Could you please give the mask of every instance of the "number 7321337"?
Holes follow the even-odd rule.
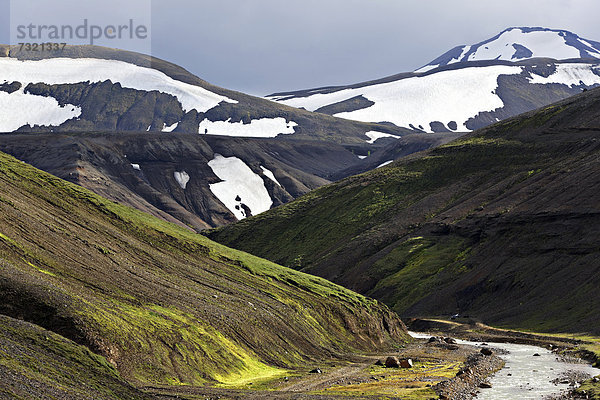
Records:
[[[19,43],[19,51],[37,51],[41,52],[48,51],[62,51],[66,47],[67,43],[59,43],[48,42],[44,43]]]

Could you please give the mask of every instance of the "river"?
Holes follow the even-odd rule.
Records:
[[[564,374],[571,370],[585,373],[592,377],[600,374],[600,369],[594,368],[588,364],[578,364],[559,361],[554,353],[544,348],[528,345],[486,342],[490,348],[503,349],[507,354],[498,354],[506,363],[505,367],[493,375],[489,380],[493,388],[488,389],[481,389],[476,399],[487,400],[500,400],[517,399],[521,400],[542,399],[550,395],[569,390],[569,384],[553,383],[552,381],[563,378]],[[429,334],[409,332],[414,338],[431,338]],[[480,342],[473,342],[461,340],[457,340],[458,343],[482,347]]]

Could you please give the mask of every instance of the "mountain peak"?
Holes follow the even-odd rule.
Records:
[[[573,33],[566,30],[552,29],[541,27],[509,27],[497,35],[489,39],[473,45],[461,45],[452,49],[415,72],[425,72],[438,67],[456,63],[491,60],[518,61],[534,58],[550,58],[558,60],[583,58],[588,59],[593,58],[600,59],[600,42],[584,39]]]

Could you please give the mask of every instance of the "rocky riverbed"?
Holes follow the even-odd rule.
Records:
[[[456,340],[457,344],[472,345],[481,348],[483,352],[491,352],[496,354],[505,361],[505,366],[487,380],[480,378],[486,376],[486,364],[472,360],[475,367],[465,366],[465,371],[449,382],[440,384],[447,386],[441,394],[447,398],[458,399],[475,398],[485,400],[508,399],[521,399],[576,398],[573,391],[581,382],[594,376],[600,374],[600,369],[594,368],[587,362],[573,357],[564,357],[549,349],[532,345],[508,343],[486,343],[461,340]],[[425,339],[430,338],[430,334],[412,332],[412,336]]]

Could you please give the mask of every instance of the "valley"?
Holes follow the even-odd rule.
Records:
[[[360,83],[281,91],[263,97],[217,86],[201,78],[211,59],[237,52],[235,64],[221,66],[222,72],[286,74],[292,88],[304,87],[287,62],[297,52],[277,47],[278,65],[254,65],[243,53],[252,48],[252,59],[267,59],[253,35],[259,28],[269,31],[269,43],[286,34],[277,23],[254,24],[263,8],[252,3],[226,14],[232,21],[239,12],[253,23],[232,30],[245,47],[210,50],[215,32],[179,58],[192,70],[154,56],[116,48],[70,43],[48,52],[26,51],[27,46],[0,45],[0,399],[216,399],[443,399],[600,399],[600,296],[600,43],[563,29],[513,26],[477,43],[480,29],[466,36],[474,44],[446,47],[448,40],[440,36],[438,45],[449,50],[425,65]],[[309,75],[335,58],[316,56],[307,41],[295,62]],[[353,48],[343,70],[380,62],[391,49],[383,48],[374,60]],[[210,12],[209,4],[188,7],[194,17],[194,38],[210,23],[197,12]],[[334,27],[350,2],[332,16],[323,4],[319,12]],[[165,55],[180,42],[157,36],[156,45]],[[320,37],[318,43],[350,34],[347,27]],[[311,36],[310,19],[302,21],[304,40]],[[186,24],[169,22],[169,30],[186,29]],[[383,36],[366,47],[383,45]],[[413,38],[397,38],[406,47]],[[296,28],[296,15],[285,15]],[[361,35],[370,36],[362,20]]]
[[[597,195],[598,109],[600,90],[591,90],[560,103],[494,125],[432,150],[411,156],[384,167],[326,186],[274,210],[207,234],[215,240],[300,270],[321,276],[383,301],[403,317],[468,314],[500,326],[525,328],[534,331],[586,331],[597,335],[600,328],[596,322],[597,297],[593,295],[597,286]]]

